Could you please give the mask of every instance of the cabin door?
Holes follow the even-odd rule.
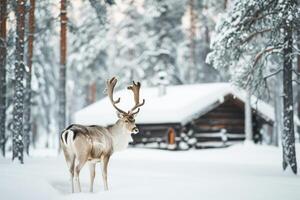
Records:
[[[168,144],[173,145],[175,144],[175,132],[173,128],[169,128],[168,133]]]

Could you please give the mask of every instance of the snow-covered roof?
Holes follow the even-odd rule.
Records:
[[[146,102],[142,107],[136,119],[137,123],[141,124],[164,123],[178,123],[185,124],[190,121],[190,120],[206,113],[216,106],[223,102],[225,96],[230,94],[244,102],[245,100],[246,94],[244,90],[239,90],[228,83],[206,83],[204,84],[169,86],[166,89],[166,94],[162,96],[159,96],[158,88],[141,88],[141,98],[144,98]],[[95,124],[108,125],[112,124],[117,120],[116,113],[107,96],[97,102],[82,109],[75,114],[75,122],[83,124]],[[259,115],[260,115],[269,121],[274,121],[274,108],[270,105],[260,100],[253,96],[251,99],[251,104],[252,108],[256,109]],[[115,98],[121,97],[121,101],[118,105],[125,110],[129,110],[133,105],[133,97],[130,90],[119,90],[114,94]]]

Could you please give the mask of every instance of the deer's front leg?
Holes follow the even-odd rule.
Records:
[[[91,163],[93,162],[89,163],[90,175],[90,192],[93,192],[93,187],[95,175],[95,167],[96,163]]]
[[[109,156],[104,156],[102,159],[102,166],[101,164],[102,168],[102,176],[104,184],[104,190],[106,191],[108,190],[107,177],[107,169],[109,160]]]

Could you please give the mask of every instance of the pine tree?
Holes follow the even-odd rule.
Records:
[[[177,64],[176,59],[178,51],[177,47],[179,43],[183,38],[183,33],[181,27],[181,20],[183,16],[185,9],[185,2],[180,0],[172,1],[167,1],[157,0],[153,1],[145,1],[145,5],[146,11],[144,15],[146,16],[146,30],[148,34],[148,38],[146,41],[147,50],[145,52],[142,64],[146,74],[147,72],[149,79],[149,84],[157,84],[157,73],[163,71],[169,74],[167,78],[169,83],[174,84],[182,84],[183,82],[182,78],[179,76],[180,68]]]
[[[28,23],[28,48],[27,61],[27,65],[28,69],[26,71],[26,92],[24,104],[24,145],[26,153],[29,154],[30,137],[31,127],[31,93],[32,87],[31,89],[32,66],[33,48],[35,24],[34,19],[35,4],[35,0],[30,0],[29,16]]]
[[[65,0],[61,0],[60,21],[61,25],[60,40],[60,60],[59,81],[59,95],[58,93],[59,101],[59,130],[63,130],[65,128],[66,122],[66,68],[67,48],[67,1]]]
[[[143,68],[140,65],[142,54],[146,51],[145,42],[146,34],[145,30],[144,17],[139,11],[135,0],[127,0],[123,1],[124,9],[120,11],[125,17],[116,25],[116,32],[118,32],[118,36],[116,39],[117,52],[117,56],[115,60],[115,63],[119,72],[117,72],[122,79],[121,82],[124,80],[127,84],[129,80],[141,80],[145,75]]]
[[[293,35],[297,29],[299,22],[300,14],[295,0],[280,1],[266,0],[251,1],[243,0],[241,1],[236,1],[231,11],[226,15],[217,28],[218,35],[213,42],[213,50],[208,56],[207,60],[212,63],[221,70],[226,70],[231,73],[233,81],[242,86],[254,90],[258,90],[261,86],[265,85],[268,78],[283,71],[283,110],[284,108],[283,119],[284,127],[282,131],[283,161],[284,170],[289,165],[292,169],[294,173],[297,173],[297,166],[295,152],[293,101],[292,75],[293,71],[292,66],[292,60],[294,56]],[[282,66],[271,74],[266,74],[268,64],[273,57],[281,58]]]
[[[188,70],[189,72],[189,80],[191,83],[195,83],[197,77],[196,60],[196,26],[197,20],[196,22],[197,16],[195,9],[195,0],[189,0],[189,8],[190,20],[189,37],[190,43],[189,41],[190,55],[190,69]]]
[[[69,85],[73,85],[72,88],[76,88],[76,90],[68,90],[68,95],[75,96],[80,96],[84,98],[70,98],[68,101],[68,109],[70,116],[74,110],[91,103],[89,99],[90,95],[86,91],[91,89],[91,86],[96,88],[96,98],[100,98],[103,97],[103,90],[105,81],[109,76],[108,69],[108,53],[112,45],[108,39],[107,13],[108,5],[101,1],[89,0],[91,1],[84,1],[77,10],[70,10],[68,17],[69,23],[73,25],[70,27],[70,33],[69,37],[70,45],[68,52],[68,59],[70,66],[68,69]],[[76,77],[76,81],[74,81],[72,77]],[[71,5],[69,9],[72,9]],[[109,68],[113,70],[113,67]]]
[[[24,58],[24,40],[25,18],[25,0],[18,0],[17,5],[17,13],[16,11],[17,19],[17,24],[16,22],[17,28],[16,27],[17,34],[16,38],[15,69],[14,68],[15,76],[15,82],[13,102],[14,107],[13,108],[13,152],[12,159],[18,158],[19,162],[23,164],[23,130],[24,108],[24,85],[23,85],[25,69]]]
[[[6,32],[7,6],[7,0],[1,0],[0,3],[0,148],[2,152],[2,155],[5,156],[5,152],[6,136],[6,84],[6,57],[7,53],[6,36]]]
[[[283,58],[283,99],[283,106],[284,110],[283,114],[284,122],[284,128],[282,136],[283,156],[283,169],[287,169],[286,168],[289,164],[295,174],[297,173],[297,166],[296,159],[295,144],[294,121],[293,95],[293,87],[292,83],[293,67],[292,59],[293,49],[293,28],[287,18],[283,23],[284,32],[283,30],[284,37]],[[294,5],[287,3],[282,5],[286,8]]]
[[[296,90],[297,96],[296,94],[296,99],[298,99],[297,104],[297,115],[300,120],[300,82],[298,82],[297,91]],[[298,27],[296,36],[297,42],[297,48],[299,51],[300,47],[300,29],[298,25]],[[298,54],[297,57],[297,66],[296,68],[299,75],[300,73],[300,54]],[[297,131],[299,135],[300,137],[300,127],[299,125]],[[300,5],[300,0],[298,0],[297,2],[298,4],[298,8]]]
[[[210,42],[213,31],[215,24],[216,17],[219,13],[223,13],[224,11],[223,7],[220,7],[220,2],[215,0],[205,1],[207,0],[201,1],[188,0],[186,3],[186,13],[182,19],[187,22],[183,24],[184,29],[184,38],[180,42],[180,47],[178,51],[177,60],[179,66],[181,66],[180,74],[185,78],[181,79],[186,83],[213,82],[220,81],[221,77],[217,70],[207,63],[205,61],[207,55],[210,51]]]
[[[59,59],[52,59],[59,57],[59,52],[57,47],[59,46],[59,27],[59,21],[53,15],[53,9],[57,6],[48,0],[46,1],[35,1],[35,12],[35,24],[34,47],[32,73],[31,109],[31,121],[32,125],[31,138],[31,144],[34,148],[38,144],[42,145],[47,148],[57,146],[57,140],[53,141],[54,137],[51,136],[57,134],[58,126],[58,116],[57,118],[58,108],[57,104],[58,100],[57,92],[58,90],[58,74],[59,68],[54,66],[59,66]]]
[[[209,64],[205,62],[207,56],[210,51],[211,36],[213,33],[216,21],[215,16],[225,11],[226,7],[223,8],[219,0],[205,0],[203,1],[198,1],[196,5],[196,11],[198,11],[198,20],[200,25],[198,29],[200,34],[198,39],[198,43],[197,47],[199,52],[198,55],[198,62],[201,66],[198,71],[198,82],[215,82],[223,80],[223,81],[227,79],[221,76],[219,72],[213,67]],[[224,4],[228,4],[225,1]]]

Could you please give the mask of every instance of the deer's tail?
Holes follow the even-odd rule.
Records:
[[[61,133],[61,138],[62,144],[66,145],[64,146],[69,146],[73,141],[74,136],[74,132],[72,130],[66,129]]]

